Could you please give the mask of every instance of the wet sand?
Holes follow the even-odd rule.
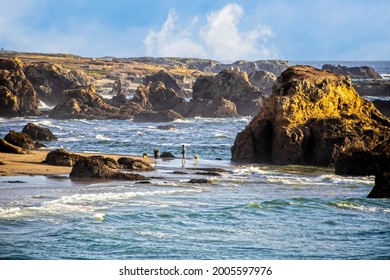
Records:
[[[41,150],[37,151],[33,151],[29,151],[28,154],[20,154],[0,153],[0,172],[0,176],[11,176],[34,175],[43,175],[66,174],[70,174],[72,167],[62,166],[58,166],[50,165],[41,162],[45,160],[47,154],[51,151],[43,151]],[[101,154],[97,154],[75,153],[86,156],[98,155],[102,155],[106,157],[110,157],[116,160],[123,156],[131,157],[128,155],[119,155]],[[152,159],[148,159],[150,163],[155,161]],[[143,158],[138,156],[130,156],[136,158]]]

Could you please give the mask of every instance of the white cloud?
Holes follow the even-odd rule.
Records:
[[[260,25],[250,30],[240,30],[239,27],[240,20],[244,14],[242,7],[236,4],[228,4],[220,10],[210,13],[207,17],[207,23],[203,27],[199,28],[195,35],[191,31],[196,24],[197,20],[194,20],[190,27],[183,29],[177,24],[178,18],[173,8],[169,11],[167,19],[159,31],[150,30],[144,40],[148,55],[153,56],[173,56],[196,57],[203,57],[217,59],[225,61],[231,61],[241,59],[253,60],[258,59],[276,58],[276,51],[271,47],[267,46],[267,38],[274,36],[270,27],[264,25]]]
[[[192,26],[196,24],[197,19],[195,19],[189,27],[185,29],[183,29],[176,25],[177,23],[177,17],[174,9],[171,9],[168,14],[168,16],[160,31],[149,30],[148,34],[144,40],[144,44],[146,47],[147,55],[156,56],[175,56],[182,57],[201,56],[205,55],[204,47],[190,38],[192,34],[191,34],[190,30]]]

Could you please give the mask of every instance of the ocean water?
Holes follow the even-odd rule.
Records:
[[[169,151],[179,157],[181,144],[187,144],[188,158],[184,164],[180,159],[163,161],[159,159],[156,164],[157,171],[143,174],[153,177],[150,184],[124,181],[70,180],[66,173],[59,176],[38,176],[0,177],[0,259],[374,259],[390,259],[390,199],[366,199],[374,184],[374,177],[343,177],[334,175],[333,168],[289,166],[237,165],[230,162],[230,149],[235,137],[249,122],[250,118],[218,119],[206,119],[198,118],[172,123],[177,129],[170,131],[156,129],[159,124],[147,123],[134,123],[130,120],[54,120],[46,118],[16,118],[12,119],[0,119],[0,138],[13,129],[20,131],[27,122],[31,121],[50,128],[59,137],[59,141],[47,143],[50,148],[64,147],[69,151],[142,155],[145,151],[151,154],[155,146],[159,147],[160,152]],[[196,175],[192,167],[220,167],[228,170],[219,176]],[[187,182],[193,178],[209,178],[212,184],[191,184]],[[190,157],[197,153],[201,159],[197,163]],[[189,174],[173,174],[174,171],[184,171]]]

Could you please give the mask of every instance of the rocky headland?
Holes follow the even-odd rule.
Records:
[[[390,137],[390,121],[375,108],[372,103],[360,97],[354,89],[349,78],[345,76],[319,70],[309,66],[296,66],[288,69],[277,79],[272,95],[265,101],[259,113],[242,132],[237,135],[232,151],[232,160],[238,162],[250,162],[284,164],[304,164],[324,166],[332,165],[340,155],[354,151],[369,151]]]

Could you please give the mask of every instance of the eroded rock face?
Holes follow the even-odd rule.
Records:
[[[149,82],[153,83],[158,82],[162,82],[164,85],[166,89],[170,89],[174,91],[180,97],[186,98],[189,97],[185,90],[179,85],[178,81],[174,78],[168,73],[163,70],[160,70],[160,71],[154,74],[146,76],[144,80],[144,84],[148,86]]]
[[[272,163],[279,164],[304,164],[324,166],[332,165],[341,154],[348,154],[354,151],[371,151],[378,145],[390,137],[390,121],[375,108],[372,103],[360,97],[353,88],[349,78],[345,76],[319,70],[309,66],[296,66],[288,69],[277,79],[272,94],[264,103],[259,113],[242,132],[238,134],[232,149],[232,160],[238,162]]]
[[[372,68],[367,66],[351,67],[344,66],[338,65],[324,64],[321,70],[325,70],[333,72],[337,74],[340,74],[348,76],[352,79],[382,79],[382,77]]]
[[[94,86],[90,85],[88,87],[65,91],[64,94],[65,96],[63,100],[53,108],[49,115],[51,118],[62,119],[96,119],[119,118],[123,117],[119,113],[120,109],[112,106],[106,103],[100,96],[96,94],[96,90]]]
[[[44,128],[32,123],[29,123],[25,125],[22,131],[22,132],[27,134],[30,135],[33,140],[46,141],[52,141],[57,140],[57,137],[51,132],[49,128]]]
[[[84,87],[93,82],[92,78],[79,71],[66,69],[63,65],[38,62],[39,63],[27,63],[23,68],[26,78],[31,82],[38,95],[38,99],[50,106],[55,106],[62,100],[64,91],[81,87]]]
[[[186,101],[183,98],[179,97],[177,93],[173,90],[169,88],[167,89],[162,82],[159,81],[154,83],[150,82],[146,85],[142,84],[138,87],[132,101],[141,105],[141,107],[147,110],[159,111],[164,110],[175,110],[173,109]]]
[[[0,116],[10,117],[25,116],[31,115],[32,116],[36,116],[41,114],[38,108],[38,104],[37,95],[29,80],[27,80],[22,70],[23,62],[16,58],[10,59],[0,59]]]
[[[253,115],[257,114],[264,97],[264,93],[250,83],[246,72],[240,70],[236,68],[230,68],[221,72],[214,77],[208,76],[199,77],[196,81],[193,88],[193,100],[195,104],[198,99],[216,100],[220,100],[223,98],[234,103],[237,109],[237,114],[244,116]]]
[[[266,71],[262,70],[258,70],[249,74],[248,77],[251,84],[257,87],[263,92],[269,95],[272,93],[272,88],[277,78],[273,73]]]

